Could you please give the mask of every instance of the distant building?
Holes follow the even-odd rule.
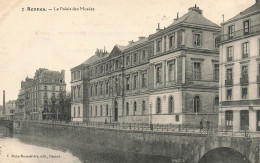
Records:
[[[58,98],[62,95],[65,97],[66,91],[65,75],[65,71],[63,69],[61,72],[48,70],[48,69],[41,68],[36,70],[34,78],[28,78],[21,82],[21,88],[19,92],[17,102],[16,100],[17,109],[15,118],[19,119],[38,120],[54,119],[54,117],[58,117],[60,113],[52,107],[55,103]]]
[[[159,26],[156,32],[148,37],[140,37],[137,42],[132,41],[126,46],[115,45],[112,51],[109,53],[104,50],[97,49],[96,53],[85,62],[71,69],[71,82],[72,106],[71,115],[73,121],[119,122],[138,123],[152,123],[183,124],[198,125],[201,118],[205,119],[208,118],[215,123],[217,123],[217,118],[219,101],[218,94],[219,58],[218,44],[221,28],[204,17],[201,10],[196,6],[190,8],[187,14],[181,17],[177,17],[171,25],[161,30]]]
[[[255,4],[240,13],[222,24],[222,38],[220,48],[220,86],[219,90],[221,106],[219,113],[219,125],[228,129],[236,131],[241,130],[260,131],[260,80],[260,4],[259,0],[256,0]]]
[[[16,105],[15,107],[15,101],[13,100],[14,101],[9,100],[11,101],[6,102],[5,107],[5,119],[12,120],[13,119],[15,114],[13,113],[15,113],[15,109]]]

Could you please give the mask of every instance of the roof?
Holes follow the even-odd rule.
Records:
[[[84,62],[80,65],[86,65],[96,62],[100,60],[108,57],[109,55],[109,53],[106,54],[102,56],[101,57],[96,54],[92,56]]]
[[[41,73],[44,74],[42,73],[51,74],[60,74],[60,72],[58,71],[45,70]]]
[[[190,11],[186,14],[181,17],[169,26],[169,27],[172,26],[182,23],[193,24],[197,25],[201,25],[215,27],[219,28],[220,26],[214,23],[207,19],[197,12],[193,10],[191,11]]]
[[[241,12],[239,14],[232,18],[226,21],[227,22],[237,19],[238,19],[244,16],[257,11],[260,11],[260,1],[258,2],[255,3],[255,4]]]
[[[124,47],[126,48],[123,50],[126,50],[137,45],[145,42],[148,41],[148,38],[143,38],[135,42],[131,43]]]

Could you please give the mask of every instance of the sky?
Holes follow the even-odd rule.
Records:
[[[224,14],[224,20],[227,20],[254,4],[255,0],[192,0],[116,0],[14,0],[10,1],[4,0],[0,0],[0,106],[3,102],[2,91],[6,90],[6,101],[11,100],[16,100],[18,96],[21,81],[28,77],[32,78],[37,68],[45,68],[58,71],[65,70],[65,78],[67,85],[67,90],[70,91],[70,69],[82,63],[94,54],[97,48],[102,49],[105,47],[109,53],[115,45],[127,45],[130,40],[137,41],[139,36],[143,36],[147,37],[154,33],[159,23],[161,28],[169,26],[173,22],[178,12],[180,17],[188,12],[188,8],[193,7],[196,3],[199,8],[203,10],[203,16],[215,23],[219,25],[223,20],[222,14]],[[54,11],[54,7],[58,9],[67,7],[71,8],[88,7],[94,8],[94,11]],[[26,11],[27,7],[53,9],[46,11]]]

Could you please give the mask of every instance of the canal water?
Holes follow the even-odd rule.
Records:
[[[161,163],[166,163],[171,162],[172,159],[168,157],[157,156],[151,155],[146,155],[138,153],[129,153],[118,151],[106,150],[98,149],[87,147],[83,144],[79,146],[72,147],[67,145],[68,143],[64,142],[61,140],[54,138],[39,137],[28,135],[18,134],[14,134],[12,138],[5,137],[1,136],[1,130],[0,133],[0,163],[50,163],[100,163],[123,163],[127,162],[140,163]]]

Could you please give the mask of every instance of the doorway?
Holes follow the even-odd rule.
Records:
[[[248,130],[249,128],[249,111],[247,110],[241,110],[240,113],[240,120],[241,124],[240,122],[241,128],[239,129],[244,130]]]

